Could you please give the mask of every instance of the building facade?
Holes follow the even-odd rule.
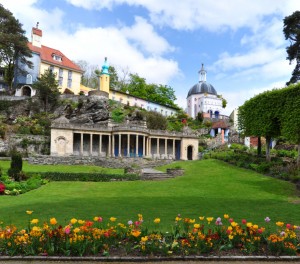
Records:
[[[28,44],[29,49],[32,51],[32,58],[30,58],[33,64],[33,68],[31,69],[26,66],[20,65],[18,66],[28,73],[25,75],[15,71],[15,86],[17,87],[15,95],[18,96],[34,96],[36,92],[32,87],[32,85],[37,79],[37,78],[47,70],[51,70],[55,74],[59,84],[60,91],[62,93],[67,89],[71,91],[75,94],[79,94],[80,90],[80,86],[81,78],[83,72],[80,67],[73,62],[60,51],[59,50],[42,45],[42,35],[43,33],[41,29],[39,29],[37,24],[37,27],[32,27],[31,40]]]
[[[218,95],[216,89],[211,84],[206,81],[206,71],[202,63],[202,67],[199,72],[199,82],[194,85],[189,91],[187,97],[187,113],[193,118],[197,117],[198,113],[203,114],[209,114],[210,118],[214,118],[218,119],[221,114],[222,108],[222,97]]]
[[[184,160],[194,160],[198,158],[198,136],[191,134],[147,129],[146,125],[116,124],[108,122],[101,124],[96,124],[91,126],[74,124],[70,124],[68,119],[61,117],[52,123],[51,130],[51,156],[82,156],[105,157],[135,157],[161,159]]]

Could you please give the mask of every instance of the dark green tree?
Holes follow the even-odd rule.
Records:
[[[116,70],[114,66],[110,66],[109,68],[110,84],[110,88],[117,90],[119,90],[121,88],[120,85],[119,78]]]
[[[147,112],[146,116],[147,128],[149,129],[162,130],[166,130],[167,126],[167,119],[163,115],[159,113],[154,111],[149,111],[151,112]]]
[[[22,24],[16,19],[10,11],[6,9],[0,3],[0,54],[1,62],[4,66],[5,70],[5,80],[9,86],[12,92],[13,84],[14,73],[19,74],[24,74],[27,72],[24,70],[25,66],[32,68],[33,66],[32,61],[28,60],[32,55],[30,50],[28,47],[28,40],[26,36],[25,37],[25,32],[22,28]]]
[[[287,58],[290,62],[290,63],[295,60],[296,61],[296,65],[291,78],[287,83],[287,85],[298,82],[300,79],[300,11],[295,11],[293,14],[284,18],[284,26],[283,30],[285,37],[285,39],[290,41],[290,44],[286,49],[288,55]]]
[[[283,136],[290,141],[298,145],[298,152],[297,163],[300,167],[300,84],[296,85],[292,85],[282,90],[282,97],[285,102],[282,111],[281,119],[282,127],[281,131]]]
[[[50,70],[46,70],[38,79],[33,85],[33,88],[37,90],[37,94],[41,101],[43,102],[44,106],[44,111],[47,112],[49,107],[49,105],[54,105],[57,103],[59,95],[58,81],[56,79],[56,75]]]

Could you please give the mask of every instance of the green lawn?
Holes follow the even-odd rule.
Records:
[[[187,170],[185,175],[177,178],[163,181],[108,182],[52,182],[36,190],[17,196],[0,196],[0,220],[7,224],[13,223],[19,226],[25,226],[29,218],[24,211],[29,210],[35,211],[30,218],[38,218],[42,221],[54,217],[65,223],[71,218],[90,219],[96,216],[101,216],[106,219],[111,216],[117,217],[119,221],[126,222],[130,220],[135,220],[138,213],[143,214],[145,222],[151,225],[154,217],[161,217],[161,227],[168,228],[173,221],[176,215],[180,213],[184,217],[198,218],[198,216],[222,216],[225,212],[239,222],[243,218],[262,225],[267,215],[274,221],[282,221],[300,225],[300,200],[296,193],[295,185],[258,174],[254,172],[232,166],[216,160],[195,161],[179,162],[171,166],[180,165]],[[89,167],[79,167],[71,166],[72,170],[78,171],[84,168],[84,171],[90,171]]]

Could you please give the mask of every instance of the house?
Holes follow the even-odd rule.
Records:
[[[31,42],[28,43],[28,47],[32,52],[32,58],[30,58],[33,64],[33,69],[28,68],[27,66],[19,65],[19,67],[28,73],[25,75],[16,71],[15,75],[15,87],[17,87],[15,95],[18,96],[34,96],[36,92],[32,87],[32,84],[36,81],[38,77],[42,74],[48,69],[55,73],[58,81],[60,90],[62,93],[67,89],[71,91],[75,94],[79,94],[80,90],[80,86],[81,78],[83,72],[81,68],[73,62],[65,55],[60,51],[54,48],[42,45],[42,38],[43,34],[42,30],[38,28],[38,23],[37,26],[32,28],[31,38]]]

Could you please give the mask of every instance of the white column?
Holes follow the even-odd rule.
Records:
[[[99,156],[101,156],[102,150],[102,135],[103,134],[99,135]]]
[[[138,133],[136,136],[136,157],[138,157]]]
[[[128,134],[127,137],[127,157],[130,157],[130,134]]]
[[[175,139],[173,139],[173,159],[175,159]]]
[[[146,153],[146,139],[144,135],[143,137],[143,157],[145,157]]]
[[[114,152],[115,148],[115,137],[113,133],[112,136],[112,157],[116,156],[115,155],[115,150]]]
[[[89,153],[90,151],[90,156],[92,156],[93,144],[93,134],[90,134],[90,148]]]
[[[81,133],[81,137],[80,146],[80,155],[83,155],[83,133]]]
[[[165,140],[165,154],[167,157],[167,137]]]
[[[119,134],[119,147],[118,156],[121,157],[121,134]]]

